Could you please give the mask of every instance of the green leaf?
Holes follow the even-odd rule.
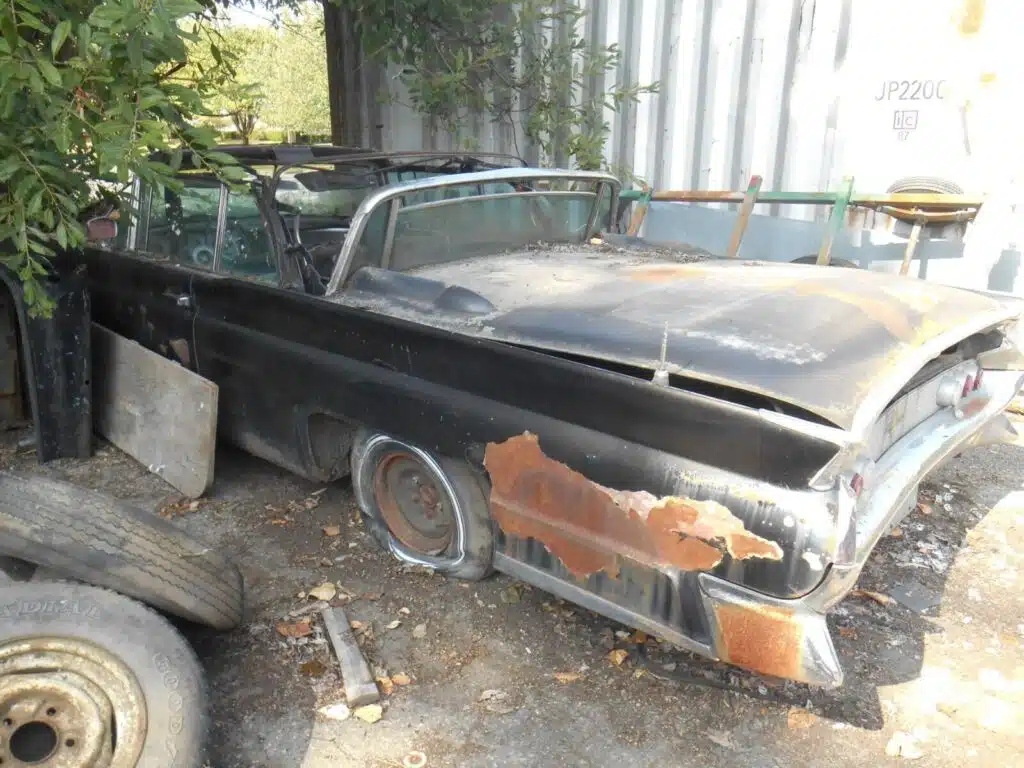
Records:
[[[56,59],[61,49],[71,33],[71,21],[66,19],[58,23],[54,31],[51,41],[51,54]]]
[[[68,232],[62,220],[57,225],[55,232],[55,236],[58,243],[61,248],[66,250],[68,246]]]
[[[40,72],[48,82],[56,87],[60,87],[63,85],[60,73],[52,63],[45,59],[40,58],[36,60]]]

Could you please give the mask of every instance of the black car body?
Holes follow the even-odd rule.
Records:
[[[140,218],[117,246],[85,252],[95,320],[199,372],[219,385],[219,434],[252,453],[307,477],[330,481],[352,471],[355,494],[371,532],[399,558],[471,579],[494,567],[688,649],[768,674],[832,686],[843,679],[824,615],[849,590],[878,539],[914,506],[920,479],[938,463],[969,445],[1002,439],[1011,429],[1002,412],[1022,386],[1019,306],[982,294],[864,271],[711,259],[613,234],[619,182],[605,173],[509,167],[480,170],[465,164],[402,183],[374,184],[350,212],[305,214],[274,189],[286,170],[256,175],[248,200],[216,184],[216,223],[197,261],[196,245],[154,254],[143,235],[153,232],[152,196],[141,190]],[[307,179],[311,188],[339,188],[367,156],[315,158],[327,176]],[[308,245],[330,243],[315,257]]]

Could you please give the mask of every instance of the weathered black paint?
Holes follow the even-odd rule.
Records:
[[[70,269],[50,274],[39,283],[54,305],[51,317],[32,317],[26,306],[21,280],[6,267],[0,266],[0,279],[5,283],[15,302],[20,330],[20,344],[35,430],[37,457],[41,463],[61,458],[85,458],[91,454],[92,419],[91,398],[90,300],[83,269]]]

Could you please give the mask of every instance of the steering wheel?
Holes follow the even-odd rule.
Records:
[[[204,243],[196,246],[191,252],[190,257],[193,263],[201,267],[208,268],[212,268],[215,258],[215,253],[213,247]]]

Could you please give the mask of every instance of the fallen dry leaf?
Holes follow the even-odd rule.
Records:
[[[321,676],[326,672],[327,668],[321,661],[315,659],[305,662],[300,665],[300,671],[304,676],[316,678]]]
[[[382,718],[383,710],[379,704],[370,704],[358,708],[353,711],[354,716],[370,724],[376,723]]]
[[[902,538],[904,534],[901,528],[895,527],[890,531],[889,536],[896,538]]]
[[[787,726],[792,730],[805,729],[811,727],[817,719],[816,715],[803,708],[793,707],[787,712]]]
[[[394,684],[398,686],[405,686],[410,685],[413,681],[409,676],[404,673],[397,673],[392,675],[391,679]]]
[[[924,503],[919,503],[918,508],[922,514],[926,515],[930,515],[933,511],[933,507],[931,505]]]
[[[911,760],[917,759],[923,756],[923,753],[918,746],[916,738],[910,734],[900,731],[896,731],[887,744],[885,750],[886,754],[891,757],[900,757]]]
[[[276,625],[276,631],[284,637],[295,638],[304,637],[312,634],[313,632],[311,621],[305,620],[293,623],[285,622],[278,622]]]
[[[857,637],[857,633],[855,629],[851,627],[839,627],[839,633],[841,637],[850,639],[854,639]]]
[[[407,607],[401,607],[398,611],[399,614],[407,616],[411,613],[410,609]]]
[[[613,665],[620,666],[629,655],[628,651],[621,649],[614,649],[608,653],[606,657]]]
[[[561,683],[566,684],[574,682],[580,679],[581,675],[577,673],[567,672],[555,672],[552,676]]]
[[[427,625],[424,623],[415,626],[412,632],[413,637],[420,639],[425,637],[427,629]]]
[[[632,638],[633,642],[639,645],[645,644],[648,640],[648,634],[641,630],[636,630]]]
[[[337,589],[333,583],[329,582],[326,582],[308,591],[308,597],[319,600],[328,601],[332,600],[337,594]]]
[[[888,595],[868,590],[856,589],[851,592],[851,596],[868,598],[884,606],[888,606],[892,599]]]
[[[336,525],[326,525],[328,526],[323,526],[322,530],[325,536],[330,537],[335,537],[339,535],[341,531],[340,526]]]
[[[279,526],[284,526],[289,524],[291,520],[280,518],[276,519],[273,519],[270,521],[272,525]]]
[[[376,678],[376,681],[379,685],[382,693],[387,696],[393,692],[394,685],[392,679],[386,676],[381,676]]]
[[[350,620],[350,627],[354,630],[362,630],[365,626],[364,622],[356,620]]]
[[[397,629],[403,623],[399,620],[394,620],[386,625],[386,629],[391,630]]]
[[[646,670],[642,668],[638,668],[634,670],[633,677],[638,680],[646,674]]]
[[[499,689],[486,689],[478,697],[478,702],[495,701],[499,701],[507,699],[508,694],[504,691]]]

